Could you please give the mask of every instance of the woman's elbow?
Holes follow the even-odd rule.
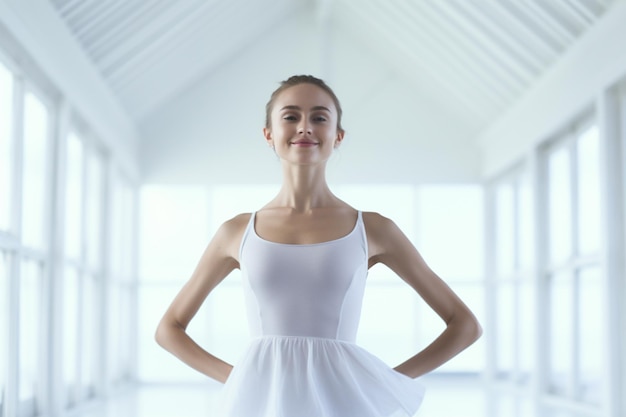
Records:
[[[471,344],[478,340],[482,335],[483,331],[482,327],[476,317],[471,314],[466,321],[465,326],[468,337],[469,341],[470,340],[469,344]]]
[[[158,345],[164,348],[166,348],[168,338],[168,326],[162,321],[160,321],[155,332],[154,338]]]
[[[483,330],[479,322],[473,314],[468,310],[456,315],[448,324],[448,326],[452,326],[462,340],[466,347],[472,344],[480,338]]]

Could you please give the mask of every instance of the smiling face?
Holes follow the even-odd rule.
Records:
[[[327,161],[330,157],[334,148],[338,146],[343,139],[344,133],[337,128],[337,109],[331,96],[321,88],[309,83],[302,83],[283,90],[276,98],[272,106],[270,127],[264,128],[264,135],[268,143],[273,146],[278,156],[284,161],[299,165],[308,165]]]

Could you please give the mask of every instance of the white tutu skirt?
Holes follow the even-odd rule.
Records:
[[[289,336],[265,336],[253,340],[240,361],[234,368],[223,388],[218,416],[224,417],[413,417],[423,400],[424,388],[417,380],[395,371],[378,358],[353,343],[324,338]]]

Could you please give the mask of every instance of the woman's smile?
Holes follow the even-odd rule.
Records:
[[[313,147],[318,145],[318,143],[312,140],[304,139],[300,139],[298,140],[292,141],[291,144],[299,147]]]

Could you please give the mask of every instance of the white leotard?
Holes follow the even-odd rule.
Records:
[[[357,222],[349,234],[341,238],[323,243],[302,245],[281,244],[267,241],[257,235],[254,228],[254,213],[243,238],[240,255],[251,335],[256,336],[269,335],[318,337],[355,342],[367,272],[367,246],[360,213]]]
[[[240,250],[240,265],[243,277],[245,299],[252,341],[240,363],[235,366],[225,386],[219,416],[227,417],[412,417],[423,399],[423,387],[418,381],[397,372],[377,358],[355,344],[368,268],[367,240],[361,212],[359,212],[355,226],[349,234],[338,239],[314,244],[286,244],[267,241],[256,234],[254,212],[243,235]]]

